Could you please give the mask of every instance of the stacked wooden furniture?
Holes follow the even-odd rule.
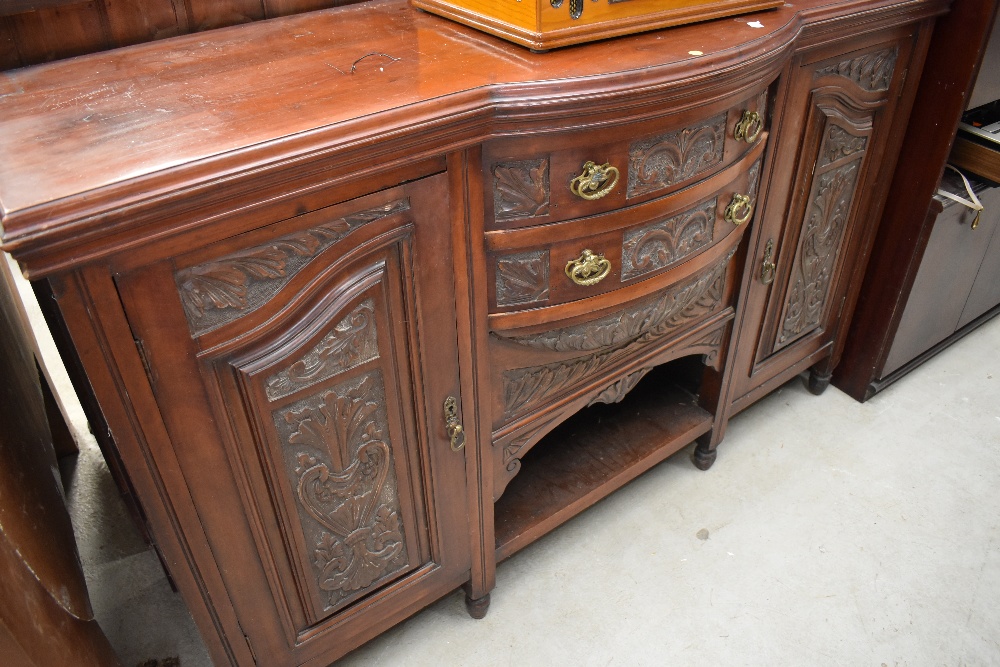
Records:
[[[1000,312],[1000,290],[996,278],[1000,267],[1000,236],[995,231],[1000,220],[997,208],[1000,192],[976,184],[986,209],[980,218],[964,206],[933,196],[940,186],[968,199],[963,185],[952,172],[944,172],[946,162],[962,152],[955,132],[965,107],[983,105],[1000,95],[994,71],[985,66],[981,71],[982,89],[974,83],[985,54],[992,52],[995,61],[1000,40],[995,37],[997,5],[993,0],[964,0],[937,23],[896,171],[893,176],[887,203],[841,363],[837,368],[833,383],[860,402],[868,399]],[[995,153],[985,148],[973,155],[986,155],[989,164],[1000,163]],[[1000,171],[978,171],[989,180]]]
[[[5,243],[37,285],[81,367],[80,388],[97,396],[93,415],[111,433],[160,548],[218,663],[321,666],[464,583],[473,615],[485,613],[497,562],[697,438],[697,464],[710,466],[730,415],[809,367],[814,390],[822,389],[838,359],[869,251],[902,136],[890,131],[908,116],[934,19],[948,7],[944,0],[807,1],[756,15],[536,54],[388,0],[197,35],[12,73],[0,85],[0,183]]]

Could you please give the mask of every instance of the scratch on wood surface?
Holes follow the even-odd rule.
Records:
[[[362,56],[355,61],[354,62],[351,67],[351,74],[355,73],[357,65],[363,60],[370,57],[378,56],[390,59],[393,62],[401,60],[400,58],[397,58],[385,53],[376,52],[372,52]]]

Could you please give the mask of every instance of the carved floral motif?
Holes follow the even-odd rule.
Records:
[[[286,458],[303,517],[303,527],[307,540],[313,543],[312,561],[319,589],[328,594],[325,612],[343,606],[361,592],[406,567],[407,559],[391,450],[388,441],[388,426],[384,411],[384,387],[381,374],[376,371],[274,413],[275,424],[289,453]]]
[[[311,351],[286,369],[267,378],[266,393],[269,400],[273,401],[284,397],[377,358],[379,353],[373,301],[369,299],[360,304],[334,327]]]
[[[549,296],[549,254],[547,250],[498,257],[496,264],[496,301],[498,306],[512,306],[539,302],[547,300]]]
[[[829,294],[829,289],[835,262],[853,199],[858,172],[858,162],[854,161],[828,172],[816,179],[791,279],[791,287],[785,306],[781,330],[778,337],[778,348],[782,347],[820,323]]]
[[[496,220],[508,220],[543,216],[548,213],[550,196],[549,173],[549,163],[547,159],[496,164],[493,169],[494,185],[494,212]]]
[[[898,54],[898,48],[894,46],[890,48],[880,50],[851,59],[845,60],[816,70],[816,77],[835,75],[850,79],[868,92],[887,91],[890,86]]]
[[[630,147],[630,164],[627,194],[629,198],[666,188],[689,179],[721,162],[724,155],[726,114],[721,114],[701,124],[633,143]]]
[[[278,292],[300,270],[315,256],[363,225],[409,209],[409,200],[398,200],[380,207],[351,214],[316,227],[286,235],[268,243],[235,253],[217,260],[179,271],[175,279],[190,329],[196,337],[241,317],[259,308]]]
[[[622,254],[622,281],[631,280],[668,266],[712,243],[718,201],[714,198],[698,207],[657,223],[629,231],[624,236]]]

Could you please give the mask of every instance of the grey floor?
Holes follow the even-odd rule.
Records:
[[[459,593],[452,594],[348,656],[339,665],[603,666],[608,665],[872,665],[876,667],[1000,665],[1000,356],[1000,320],[994,320],[863,406],[833,388],[818,398],[795,380],[734,419],[715,466],[708,472],[697,471],[682,452],[499,567],[491,609],[483,621],[468,618]],[[211,664],[182,601],[168,589],[155,557],[130,530],[102,462],[91,447],[86,448],[71,476],[71,505],[97,616],[127,666],[176,655],[183,667]]]

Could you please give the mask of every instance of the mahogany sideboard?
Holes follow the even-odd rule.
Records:
[[[807,0],[770,11],[537,54],[390,0],[377,1],[166,40],[6,73],[0,81],[0,190],[4,245],[34,282],[80,371],[80,391],[95,397],[91,417],[109,437],[171,573],[219,665],[325,665],[462,584],[473,616],[485,614],[497,563],[696,439],[695,464],[711,466],[730,416],[808,368],[813,391],[825,389],[841,352],[918,81],[935,18],[949,8],[947,0]]]

